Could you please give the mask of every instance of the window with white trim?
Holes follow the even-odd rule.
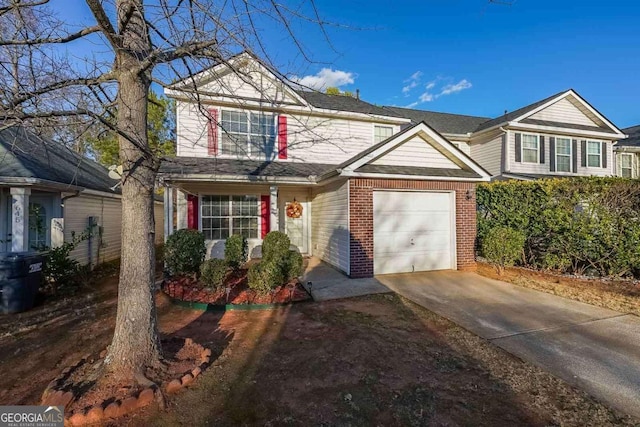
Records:
[[[377,143],[385,140],[393,135],[393,127],[385,126],[374,126],[374,143]]]
[[[539,155],[539,140],[538,135],[522,134],[522,161],[528,163],[539,163],[540,156]]]
[[[602,144],[598,141],[587,141],[587,167],[601,167],[602,163],[602,155],[601,148]]]
[[[626,153],[622,153],[620,156],[620,166],[621,176],[625,178],[633,178],[633,154]]]
[[[248,195],[233,195],[229,196],[225,195],[208,195],[202,196],[201,205],[201,211],[202,231],[206,240],[212,240],[225,239],[234,234],[239,234],[249,239],[254,238],[258,238],[259,234],[260,212],[260,201],[258,196]]]
[[[556,138],[555,152],[556,160],[556,171],[563,172],[571,172],[572,162],[572,152],[571,139],[567,138]]]
[[[275,116],[271,114],[225,110],[222,110],[220,124],[222,128],[220,154],[233,156],[238,158],[250,156],[272,158],[275,152],[275,141],[276,131]]]

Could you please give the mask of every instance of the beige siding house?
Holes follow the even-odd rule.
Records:
[[[109,179],[107,170],[99,164],[80,156],[58,143],[40,138],[22,127],[13,127],[0,131],[0,251],[18,252],[36,250],[58,246],[89,229],[93,230],[90,238],[80,243],[71,255],[83,265],[93,265],[120,258],[121,238],[121,197],[117,188],[117,180]],[[155,239],[158,244],[163,241],[163,211],[161,201],[155,205],[156,221]]]

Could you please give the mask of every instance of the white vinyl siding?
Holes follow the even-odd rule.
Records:
[[[556,172],[550,172],[550,164],[549,159],[553,154],[550,150],[550,137],[558,139],[558,135],[548,134],[538,134],[544,136],[545,144],[545,163],[533,163],[515,162],[515,135],[516,131],[510,131],[508,141],[509,169],[506,171],[518,174],[532,174],[541,175],[558,173]],[[613,175],[613,152],[611,142],[607,141],[606,145],[607,153],[607,167],[582,167],[582,145],[581,141],[585,140],[585,137],[570,137],[573,147],[573,140],[577,140],[577,151],[575,155],[577,159],[577,173],[573,174],[573,165],[571,175],[580,176],[608,176]]]
[[[581,111],[577,106],[579,104],[574,105],[569,99],[564,98],[529,117],[532,119],[548,121],[560,123],[566,123],[590,126],[599,126],[594,122],[585,114],[593,115],[587,110],[583,106],[579,106],[585,110]]]
[[[376,125],[375,127],[374,125],[374,143],[378,143],[384,140],[385,140],[393,135],[393,127],[389,126],[380,126]]]
[[[490,173],[493,176],[499,175],[502,171],[502,135],[499,135],[487,140],[478,140],[470,144],[470,157],[474,160]],[[514,152],[512,148],[511,153]]]
[[[522,144],[521,148],[522,150],[522,154],[521,158],[524,163],[539,163],[540,157],[540,151],[539,140],[538,135],[522,134]]]
[[[377,165],[409,166],[454,169],[459,169],[461,168],[435,148],[430,143],[419,137],[415,137],[397,147],[387,154],[373,161],[372,164]]]
[[[347,160],[360,152],[373,145],[372,121],[310,115],[294,115],[286,114],[287,120],[287,161],[314,163],[339,164]],[[182,101],[177,101],[176,107],[177,115],[177,155],[184,157],[208,157],[208,145],[207,118],[195,103],[189,103]],[[250,154],[246,157],[254,160],[271,160],[276,156],[258,151]],[[224,157],[224,148],[220,146],[223,141],[222,129],[218,127],[218,140],[221,150],[220,157]],[[393,134],[398,133],[400,129],[400,125],[385,125],[393,128]],[[227,107],[221,107],[220,113],[224,110],[248,111]],[[212,106],[204,106],[208,108],[216,108]]]
[[[556,138],[555,147],[556,153],[555,151],[556,160],[555,158],[556,167],[556,171],[561,172],[572,172],[572,144],[571,139],[567,138]]]
[[[311,208],[312,254],[348,274],[350,262],[350,241],[348,207],[348,181],[336,183],[314,191]]]

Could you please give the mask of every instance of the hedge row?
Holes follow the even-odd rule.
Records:
[[[478,213],[478,247],[483,248],[483,239],[496,234],[491,231],[497,228],[508,228],[524,234],[525,239],[521,257],[516,264],[568,273],[604,276],[640,276],[640,182],[628,179],[588,177],[590,178],[548,179],[532,181],[504,181],[479,185],[477,191]]]

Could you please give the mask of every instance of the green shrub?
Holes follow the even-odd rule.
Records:
[[[50,292],[54,294],[63,293],[72,293],[80,286],[82,281],[80,275],[82,267],[78,261],[70,257],[70,253],[82,242],[89,239],[91,232],[87,229],[83,233],[77,234],[72,231],[70,243],[66,241],[61,245],[54,248],[42,248],[46,253],[46,261],[43,270],[43,275]]]
[[[525,242],[525,237],[522,232],[506,227],[497,227],[488,230],[483,239],[481,248],[483,256],[488,259],[491,263],[495,265],[499,272],[503,271],[505,266],[513,266],[515,262],[521,259]]]
[[[278,262],[282,262],[287,257],[290,246],[290,240],[288,236],[282,232],[272,231],[265,236],[262,246],[262,260],[267,262],[274,260]]]
[[[174,232],[166,241],[164,254],[166,264],[172,274],[186,274],[198,272],[203,261],[206,251],[204,235],[199,231],[192,229],[182,229]]]
[[[249,288],[261,294],[265,294],[282,285],[285,279],[283,272],[283,264],[273,261],[264,261],[263,261],[250,267],[248,271],[248,284]]]
[[[240,268],[247,260],[248,246],[246,238],[243,235],[235,234],[226,239],[225,246],[225,260],[228,266],[236,270]]]
[[[222,288],[224,284],[224,280],[227,274],[228,266],[225,260],[213,258],[204,261],[200,268],[200,280],[204,283],[206,287],[218,289]]]
[[[294,250],[290,250],[284,263],[285,270],[284,273],[286,279],[289,280],[299,277],[303,274],[303,257],[298,251]]]

